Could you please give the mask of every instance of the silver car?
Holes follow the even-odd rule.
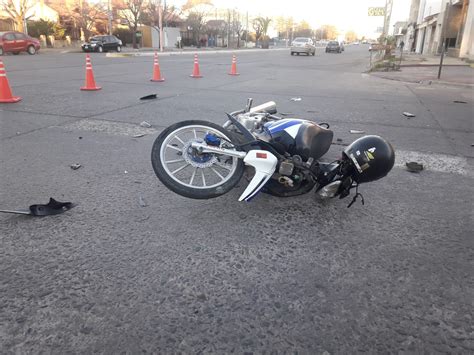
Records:
[[[298,37],[296,38],[295,38],[291,45],[290,53],[293,55],[296,53],[298,55],[301,53],[305,53],[306,55],[310,55],[310,54],[314,56],[315,54],[316,49],[313,42],[310,38]]]

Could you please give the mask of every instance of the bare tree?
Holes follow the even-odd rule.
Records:
[[[206,21],[206,17],[212,6],[212,2],[209,0],[188,0],[184,6],[183,4],[182,10],[188,12],[188,16],[186,20],[186,24],[188,28],[193,34],[193,39],[198,47],[200,44],[200,37],[203,32],[205,28]]]
[[[255,32],[255,35],[256,45],[258,45],[258,42],[262,34],[263,29],[261,21],[259,21],[259,18],[258,18],[253,21],[252,25]]]
[[[258,42],[261,37],[264,42],[263,43],[263,47],[269,48],[268,47],[268,38],[266,38],[269,26],[269,25],[272,20],[273,19],[269,18],[257,17],[253,22],[253,27],[255,31],[256,35],[256,41]]]
[[[146,5],[143,11],[143,22],[158,30],[160,29],[159,21],[160,19],[160,6],[162,13],[162,20],[163,26],[167,25],[177,25],[176,19],[178,18],[179,14],[177,7],[162,2],[162,0],[150,0]]]
[[[125,9],[121,11],[121,17],[126,21],[127,25],[132,32],[132,44],[133,48],[137,48],[137,44],[136,37],[138,26],[142,19],[144,10],[145,0],[125,0]]]
[[[205,20],[205,16],[203,13],[197,12],[190,12],[186,21],[186,23],[188,27],[191,31],[193,35],[193,39],[197,46],[200,47],[200,37],[203,32],[205,28],[206,21]]]
[[[1,8],[15,24],[16,28],[20,32],[27,32],[27,27],[26,22],[30,16],[32,15],[28,16],[28,12],[34,7],[36,1],[28,0],[1,0]]]
[[[234,11],[231,25],[232,30],[237,36],[237,48],[240,48],[240,40],[243,33],[244,28],[242,23],[241,21],[241,17],[239,13]]]
[[[101,4],[91,4],[84,0],[79,0],[72,12],[72,16],[79,27],[83,32],[85,37],[89,38],[94,27],[99,19],[106,20],[107,16],[106,8]]]

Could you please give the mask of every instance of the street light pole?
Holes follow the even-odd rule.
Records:
[[[440,79],[442,70],[444,55],[445,49],[446,43],[445,45],[446,39],[446,29],[448,24],[447,23],[449,20],[449,13],[451,5],[451,0],[448,0],[450,1],[446,3],[445,14],[443,22],[442,35],[441,37],[442,41],[441,52],[439,68],[438,73],[438,77],[436,78]]]

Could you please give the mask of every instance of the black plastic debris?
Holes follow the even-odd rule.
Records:
[[[151,95],[147,95],[140,98],[140,100],[146,100],[157,99],[157,94],[149,94]]]
[[[406,165],[407,169],[409,172],[418,173],[424,169],[423,164],[422,164],[415,162],[407,162]]]
[[[455,100],[452,102],[457,103],[467,104],[467,102],[465,101],[459,100]]]
[[[81,168],[82,165],[77,163],[73,163],[75,164],[71,164],[70,167],[72,170],[76,170],[80,168]]]
[[[43,216],[60,214],[74,207],[74,205],[70,202],[61,202],[57,201],[52,198],[51,197],[48,204],[36,204],[29,206],[29,209],[9,210],[0,210],[0,212],[7,213],[19,214],[37,216]]]
[[[403,115],[409,118],[416,117],[416,115],[408,112],[403,112]]]

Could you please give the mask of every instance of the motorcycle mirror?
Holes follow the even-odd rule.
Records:
[[[246,107],[245,108],[245,112],[249,112],[252,106],[253,100],[252,98],[248,98],[247,101]]]

